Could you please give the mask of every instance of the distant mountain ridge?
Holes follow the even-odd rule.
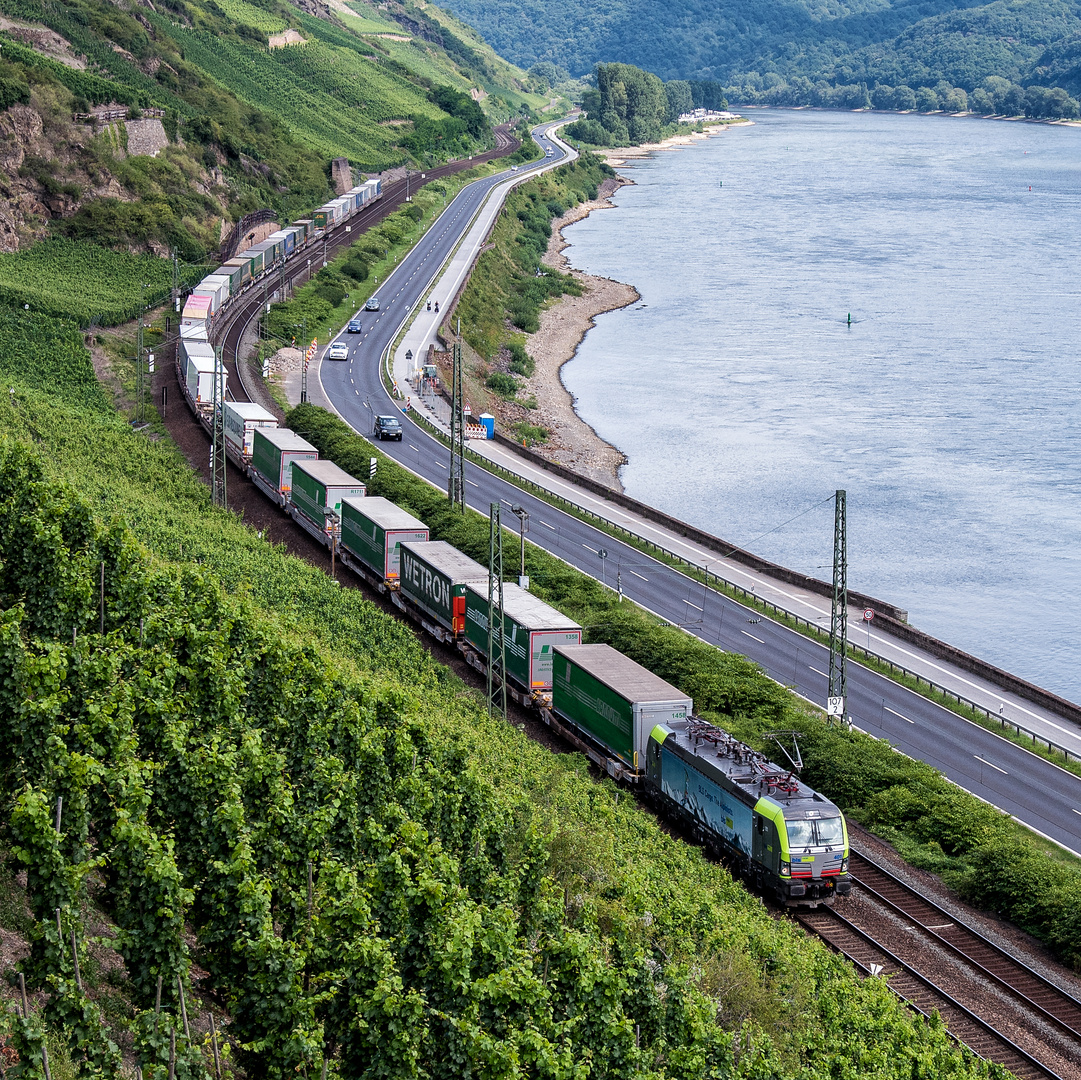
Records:
[[[1059,86],[1075,96],[1081,91],[1081,5],[1063,0],[995,0],[987,5],[956,0],[720,0],[672,0],[663,4],[637,0],[600,0],[587,6],[578,0],[447,0],[447,6],[475,28],[504,56],[525,68],[547,60],[582,76],[598,62],[619,61],[641,67],[665,79],[714,80],[756,93],[800,78],[842,85],[931,87],[942,81],[971,92],[989,77],[1000,77],[1020,86]]]

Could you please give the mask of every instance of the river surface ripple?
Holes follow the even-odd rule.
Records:
[[[944,117],[753,110],[754,122],[679,153],[661,153],[627,171],[637,183],[616,193],[617,211],[594,214],[565,231],[573,266],[634,284],[643,302],[599,318],[562,375],[582,417],[629,458],[622,475],[629,494],[789,567],[828,579],[831,572],[834,489],[848,491],[849,586],[908,608],[912,624],[1071,699],[1081,702],[1081,523],[1079,310],[1081,239],[1081,129]]]

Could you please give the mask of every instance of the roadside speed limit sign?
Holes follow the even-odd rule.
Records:
[[[863,620],[868,623],[872,621],[875,614],[873,610],[869,608],[864,610],[863,616]]]

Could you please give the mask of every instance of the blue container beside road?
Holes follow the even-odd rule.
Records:
[[[486,430],[486,439],[490,440],[494,438],[494,417],[490,414],[481,414],[478,418],[480,425]]]

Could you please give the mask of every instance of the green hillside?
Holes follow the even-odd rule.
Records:
[[[445,14],[440,20],[408,3],[373,8],[358,0],[354,15],[307,4],[305,12],[279,0],[176,0],[138,6],[96,0],[0,0],[0,144],[0,184],[7,201],[0,205],[0,250],[12,251],[52,233],[162,253],[172,247],[193,262],[217,245],[224,227],[251,210],[270,207],[281,220],[296,217],[331,197],[330,161],[346,157],[357,172],[376,172],[404,163],[470,155],[493,144],[490,125],[547,104],[547,96],[530,93],[531,81]],[[89,118],[92,109],[108,106],[121,109],[108,123]],[[131,122],[148,120],[137,133]]]
[[[872,104],[867,95],[877,87],[933,88],[942,83],[969,93],[985,91],[995,112],[1010,104],[1013,112],[1039,116],[1071,115],[1073,109],[1039,91],[1014,101],[985,83],[989,79],[1003,79],[1020,89],[1060,87],[1075,97],[1081,90],[1081,11],[1077,4],[1050,0],[998,0],[986,5],[954,0],[755,0],[751,2],[684,0],[648,7],[632,0],[606,0],[587,7],[571,0],[447,0],[454,12],[477,28],[503,54],[524,67],[550,61],[582,76],[597,63],[615,61],[637,65],[667,80],[719,81],[732,101],[858,107]]]
[[[412,629],[218,507],[158,424],[139,434],[102,393],[82,336],[68,321],[0,310],[0,478],[0,920],[6,951],[0,1037],[5,1062],[38,1063],[45,1044],[54,1077],[215,1077],[209,1016],[228,1047],[227,1077],[422,1080],[608,1077],[612,1080],[756,1080],[763,1077],[997,1080],[1005,1075],[951,1041],[942,1023],[907,1010],[882,979],[866,978],[788,921],[777,920],[697,848],[672,837],[628,792],[593,778],[582,755],[554,753],[487,712],[483,697],[434,660]],[[805,710],[747,661],[716,653],[725,674],[703,673],[714,707],[787,727]],[[612,594],[551,558],[538,581],[607,612]],[[415,511],[454,522],[464,545],[482,520],[448,512],[443,497],[423,484],[411,493]],[[407,473],[383,458],[378,475],[408,507]],[[333,438],[335,419],[308,406],[295,425]],[[15,1015],[14,956],[27,983],[29,1016]]]

